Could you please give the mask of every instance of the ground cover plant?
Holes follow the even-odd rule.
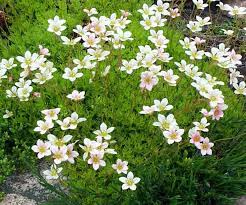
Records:
[[[8,15],[9,25],[2,29],[1,50],[1,110],[3,117],[1,121],[0,182],[16,167],[20,169],[26,166],[26,161],[32,166],[40,160],[45,160],[52,167],[39,175],[42,184],[58,194],[58,198],[53,200],[48,204],[232,204],[237,197],[245,194],[245,123],[246,117],[244,103],[246,92],[244,77],[236,69],[241,63],[242,46],[235,51],[230,39],[231,31],[225,30],[224,42],[213,45],[207,45],[204,39],[194,36],[208,33],[213,25],[213,18],[203,15],[203,9],[211,6],[202,1],[193,1],[194,10],[188,19],[181,19],[182,11],[185,1],[178,2],[126,1],[45,1],[22,0],[3,2],[2,6]],[[243,31],[242,25],[238,23],[238,15],[245,15],[245,8],[237,8],[217,2],[220,8],[233,16],[235,36]],[[182,23],[186,29],[176,26]],[[55,186],[48,184],[55,181]]]

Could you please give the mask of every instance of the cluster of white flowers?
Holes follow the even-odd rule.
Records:
[[[60,108],[57,108],[53,109],[49,109],[41,111],[45,116],[44,121],[42,120],[38,120],[37,123],[37,127],[33,130],[41,133],[39,134],[44,134],[48,132],[50,129],[54,127],[54,125],[53,121],[54,121],[59,125],[60,125],[61,130],[71,130],[76,129],[79,123],[87,120],[85,119],[87,118],[79,118],[78,114],[75,112],[72,113],[71,116],[67,117],[62,120],[58,120],[58,115],[60,111]]]
[[[154,99],[154,105],[150,106],[143,106],[143,110],[139,113],[142,114],[146,114],[150,115],[154,113],[155,112],[169,111],[169,110],[173,109],[173,106],[168,104],[168,102],[167,98],[163,98],[161,101],[156,99],[155,101]]]
[[[165,50],[169,41],[164,35],[162,30],[153,30],[153,28],[162,27],[167,20],[164,16],[170,16],[173,11],[178,16],[177,8],[175,11],[169,8],[169,3],[164,3],[160,0],[158,0],[156,5],[155,4],[150,7],[146,4],[143,5],[143,8],[138,10],[142,15],[143,19],[140,23],[144,28],[146,30],[150,30],[150,36],[147,37],[149,41],[154,44],[155,48],[153,50],[150,45],[139,46],[139,51],[136,55],[136,59],[124,60],[122,62],[121,71],[126,71],[127,74],[132,74],[134,70],[142,67],[149,69],[141,73],[141,80],[140,87],[142,90],[146,90],[151,91],[155,85],[157,85],[159,81],[159,75],[171,86],[176,86],[176,82],[179,77],[175,75],[172,69],[166,71],[162,71],[162,65],[157,65],[157,61],[168,63],[172,58],[169,53],[165,52]],[[176,16],[172,16],[173,19]]]
[[[74,164],[75,160],[74,159],[78,157],[79,153],[74,150],[74,145],[78,142],[76,141],[73,143],[69,143],[73,137],[72,135],[65,135],[59,138],[52,134],[48,134],[46,142],[40,139],[39,138],[36,145],[32,146],[32,150],[36,153],[38,158],[40,159],[44,157],[49,157],[53,159],[53,164],[50,170],[44,171],[44,174],[47,179],[58,179],[61,172],[63,168],[57,166],[64,162],[68,162]],[[53,121],[60,125],[61,130],[76,129],[78,124],[78,123],[82,122],[86,120],[85,118],[79,118],[76,112],[72,113],[70,117],[66,117],[63,121],[57,119],[60,112],[61,108],[56,108],[52,109],[47,109],[40,112],[44,115],[44,120],[46,121],[38,120],[37,123],[38,127],[33,130],[41,133],[39,134],[44,134],[54,127]]]
[[[184,59],[179,63],[175,62],[180,72],[183,72],[194,81],[190,84],[198,91],[201,96],[209,100],[209,105],[211,109],[210,112],[203,108],[201,112],[205,116],[201,120],[201,122],[194,122],[195,127],[189,130],[189,136],[191,139],[191,143],[195,144],[197,148],[201,150],[202,155],[208,154],[212,154],[212,150],[210,149],[213,145],[211,142],[209,145],[209,138],[202,138],[200,132],[209,132],[207,127],[209,124],[206,117],[212,117],[213,120],[219,120],[224,115],[223,111],[229,107],[224,103],[224,97],[222,93],[219,89],[215,89],[214,86],[219,85],[224,85],[224,83],[220,81],[217,81],[217,78],[212,76],[209,74],[205,73],[205,77],[202,78],[203,72],[198,72],[198,67],[192,64],[188,64]],[[207,148],[207,152],[205,152],[205,148]]]
[[[65,72],[62,77],[69,80],[73,82],[78,78],[82,77],[83,73],[79,70],[83,68],[85,69],[92,70],[92,79],[95,72],[93,70],[97,65],[98,62],[103,61],[109,57],[110,51],[106,50],[104,45],[108,44],[112,44],[114,49],[121,49],[125,48],[124,43],[126,41],[132,40],[130,31],[125,31],[127,25],[131,22],[128,18],[129,12],[126,16],[126,13],[128,12],[122,11],[122,15],[118,19],[116,13],[114,13],[108,18],[105,16],[101,16],[98,18],[94,16],[98,13],[95,8],[90,9],[92,10],[84,9],[84,10],[90,18],[90,22],[84,26],[78,25],[72,30],[79,36],[74,39],[70,39],[65,36],[61,36],[61,39],[65,45],[71,45],[73,46],[81,41],[83,42],[83,45],[86,50],[88,55],[87,55],[82,59],[73,59],[74,68],[65,68]],[[62,31],[67,28],[63,25],[66,21],[56,16],[53,20],[51,19],[48,20],[49,26],[48,31],[52,32],[60,36]]]
[[[189,56],[191,60],[201,60],[205,54],[205,56],[206,56],[218,65],[219,67],[229,69],[230,73],[231,71],[230,78],[230,84],[232,84],[235,89],[235,94],[239,94],[246,95],[246,86],[244,81],[238,81],[238,78],[243,78],[239,71],[236,70],[237,66],[242,64],[241,60],[242,56],[241,55],[236,53],[234,49],[230,50],[230,48],[227,48],[224,43],[220,43],[218,47],[212,47],[211,50],[206,52],[202,50],[198,50],[196,44],[197,46],[197,41],[190,39],[186,36],[184,39],[179,41],[182,46],[185,50],[185,53]],[[186,65],[186,62],[182,59],[181,64],[176,62],[176,65],[178,65],[180,71],[193,78],[198,77],[203,74],[200,72],[198,72],[198,67],[191,64]]]
[[[189,21],[189,25],[188,23],[187,26],[190,30],[191,31],[195,33],[198,32],[202,31],[202,29],[203,27],[211,24],[210,19],[210,17],[207,17],[203,18],[199,16],[196,16],[196,21]]]
[[[143,5],[142,9],[137,10],[142,14],[143,20],[139,22],[144,28],[145,30],[149,30],[149,29],[158,27],[162,27],[166,24],[164,23],[168,20],[164,17],[170,16],[171,18],[175,18],[179,16],[180,16],[178,8],[170,8],[170,4],[166,2],[165,3],[161,0],[158,0],[157,3],[149,7],[147,4],[143,4]]]
[[[154,122],[153,125],[159,127],[163,133],[164,136],[167,140],[168,144],[172,144],[175,142],[179,142],[182,140],[182,136],[184,133],[184,129],[180,129],[173,114],[169,114],[167,117],[161,114],[158,114],[158,122]],[[161,112],[168,111],[174,108],[173,107],[173,106],[168,104],[168,100],[165,98],[164,97],[161,101],[159,100],[154,100],[154,105],[150,106],[143,106],[143,110],[139,113],[142,114],[146,114],[150,115],[154,113],[155,112]]]
[[[25,52],[24,56],[17,56],[16,58],[20,65],[23,70],[20,74],[20,78],[10,90],[6,90],[7,97],[11,98],[18,97],[22,101],[28,101],[30,97],[33,90],[32,82],[41,85],[47,81],[53,78],[53,74],[57,69],[53,67],[53,63],[47,60],[46,56],[50,56],[49,50],[40,45],[39,48],[39,53],[32,53],[29,51]],[[14,58],[10,58],[9,60],[3,58],[0,64],[0,82],[2,78],[7,78],[6,71],[18,66],[14,61]],[[38,97],[41,95],[38,93],[33,93],[33,97]],[[11,74],[9,77],[9,81],[13,80]]]
[[[91,140],[87,138],[84,139],[84,141],[83,145],[78,145],[83,149],[84,153],[83,156],[83,160],[89,162],[87,163],[92,165],[94,170],[98,170],[100,166],[106,166],[106,162],[104,160],[105,155],[108,154],[117,154],[117,152],[113,149],[107,147],[111,144],[116,142],[114,141],[108,141],[112,138],[111,137],[110,133],[114,131],[114,127],[110,127],[108,128],[106,124],[102,123],[100,126],[100,130],[97,130],[93,132],[96,136],[96,140]],[[87,159],[89,157],[88,161]]]
[[[37,154],[38,159],[49,157],[53,159],[53,163],[51,166],[50,170],[45,170],[43,173],[47,180],[51,180],[58,179],[61,175],[63,168],[61,165],[62,163],[67,162],[74,164],[76,159],[80,153],[74,150],[74,146],[78,141],[78,140],[73,143],[69,143],[73,137],[72,135],[66,135],[58,139],[54,134],[48,134],[46,142],[41,139],[37,140],[37,144],[32,146],[32,150]],[[79,144],[79,146],[83,151],[83,160],[93,167],[94,170],[97,170],[101,167],[107,166],[104,159],[106,154],[118,154],[115,150],[109,147],[110,144],[113,144],[117,141],[110,141],[111,137],[110,133],[114,131],[114,127],[108,127],[104,122],[100,126],[100,129],[93,132],[96,136],[96,140],[90,140],[89,138],[85,138],[82,145]],[[45,114],[45,122],[41,121],[37,121],[39,126],[33,130],[38,131],[42,134],[46,133],[50,129],[55,125],[51,122],[54,120],[61,125],[61,130],[72,129],[76,129],[78,123],[85,120],[85,118],[78,118],[77,113],[73,113],[71,117],[68,117],[63,120],[63,122],[58,120],[58,115],[60,111],[60,108],[54,108],[56,109],[43,110],[42,113]],[[136,190],[136,185],[141,179],[137,177],[134,177],[132,172],[128,172],[128,162],[117,158],[116,164],[113,164],[112,167],[118,174],[122,173],[127,174],[127,177],[120,177],[119,180],[123,182],[122,189],[125,190],[127,189]],[[68,120],[70,122],[64,126],[60,124]]]
[[[73,59],[73,68],[65,67],[62,77],[72,82],[83,76],[81,69],[91,70],[91,83],[96,73],[94,69],[100,61],[107,59],[111,52],[107,49],[109,44],[115,49],[125,49],[124,42],[132,40],[132,33],[124,30],[131,21],[127,18],[131,13],[122,10],[120,18],[114,13],[108,18],[104,16],[96,17],[98,13],[96,9],[91,9],[84,9],[90,20],[85,26],[78,25],[73,30],[77,36],[73,40],[61,34],[66,29],[65,20],[56,16],[48,21],[49,25],[48,30],[59,36],[64,45],[73,46],[80,42],[86,50],[87,54],[83,59]],[[156,4],[149,6],[145,4],[138,11],[143,15],[140,23],[149,33],[148,39],[153,45],[154,49],[149,45],[139,46],[139,51],[134,59],[127,60],[123,59],[120,66],[120,70],[130,74],[141,67],[147,69],[141,73],[140,89],[150,91],[158,84],[160,76],[170,86],[176,86],[179,76],[175,75],[172,69],[162,71],[162,63],[168,63],[173,59],[166,50],[169,40],[159,28],[163,27],[169,18],[175,18],[180,15],[178,8],[171,8],[169,3],[158,0]],[[32,150],[36,153],[38,158],[50,157],[54,160],[50,169],[43,172],[47,179],[59,179],[63,168],[60,164],[67,162],[73,164],[80,153],[73,148],[77,142],[71,143],[73,136],[68,134],[59,138],[49,132],[57,122],[62,131],[77,129],[79,123],[85,121],[87,118],[80,118],[76,112],[61,120],[57,119],[61,108],[43,110],[44,120],[37,120],[37,127],[33,130],[43,135],[48,133],[47,140],[38,140],[36,145],[32,146]],[[201,72],[195,64],[189,64],[184,60],[175,63],[179,71],[193,80],[191,84],[203,98],[207,99],[210,110],[204,108],[200,111],[203,116],[200,121],[193,122],[193,126],[188,133],[190,141],[204,155],[211,155],[213,144],[208,137],[202,137],[202,133],[208,133],[210,124],[207,119],[218,120],[224,116],[224,111],[229,107],[225,104],[223,93],[216,86],[225,84],[207,73]],[[210,51],[198,50],[199,46],[206,41],[198,37],[192,38],[187,37],[179,41],[189,58],[194,62],[205,57],[215,62],[219,67],[229,69],[230,73],[230,83],[235,89],[234,93],[246,95],[246,83],[238,79],[244,78],[236,69],[241,63],[242,56],[231,50],[222,43],[217,47],[212,47]],[[21,101],[27,101],[33,89],[31,82],[42,84],[53,77],[52,73],[56,71],[52,62],[46,61],[45,56],[50,55],[48,49],[40,46],[40,54],[27,52],[24,57],[16,57],[24,70],[20,75],[20,79],[11,90],[7,90],[8,97],[19,97]],[[83,158],[95,171],[106,165],[105,157],[109,154],[117,155],[117,151],[109,146],[117,142],[111,139],[111,134],[115,128],[102,123],[99,130],[93,132],[96,136],[94,140],[84,138],[83,143],[79,145],[83,153]],[[173,114],[164,115],[159,113],[172,110],[173,106],[169,104],[167,97],[160,100],[154,99],[154,105],[144,106],[140,114],[151,115],[158,111],[158,120],[152,124],[160,128],[169,145],[181,141],[185,130],[180,128]],[[118,179],[123,183],[122,189],[136,190],[136,185],[141,179],[134,176],[132,172],[128,170],[128,162],[117,159],[116,163],[111,166],[119,174],[127,175]],[[211,24],[210,17],[204,17],[196,16],[196,21],[190,21],[187,26],[193,33],[202,31],[203,27]],[[3,59],[0,64],[0,81],[7,77],[7,71],[17,66],[12,58],[8,59]],[[227,5],[220,2],[217,6],[222,10],[228,11],[230,15],[235,16],[245,14],[245,8]],[[74,90],[66,97],[74,101],[79,101],[85,99],[85,91]],[[201,0],[192,0],[198,10],[203,10],[210,5]],[[39,71],[33,80],[26,79],[35,70]],[[108,65],[101,74],[106,77],[110,69]],[[11,118],[12,112],[6,111],[4,118]],[[209,0],[210,3],[217,0]]]
[[[218,2],[220,3],[215,6],[217,6],[223,11],[227,11],[229,15],[235,17],[241,15],[245,15],[246,13],[246,8],[244,7],[239,7],[235,5],[236,6],[231,6],[228,4],[223,4],[222,2]]]

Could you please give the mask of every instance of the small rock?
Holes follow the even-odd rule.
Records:
[[[37,203],[33,200],[27,198],[17,194],[7,194],[4,198],[2,202],[0,202],[0,205],[37,205]]]

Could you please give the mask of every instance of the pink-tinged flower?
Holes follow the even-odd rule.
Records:
[[[171,8],[169,9],[171,18],[175,18],[179,16],[180,16],[179,9],[177,8],[173,9]]]
[[[200,45],[206,42],[207,41],[198,37],[193,38],[191,39],[195,41],[194,42],[197,44],[195,45]]]
[[[96,150],[90,154],[90,159],[88,160],[88,164],[92,164],[94,170],[98,170],[100,166],[106,166],[106,164],[104,160],[103,159],[104,153],[103,153],[99,151]]]
[[[142,73],[141,74],[141,79],[140,88],[143,89],[148,89],[146,90],[151,91],[154,85],[155,86],[158,82],[158,77],[152,72],[146,71]]]
[[[39,45],[39,54],[45,56],[50,56],[49,49],[47,48],[45,48],[41,45]]]
[[[38,155],[37,155],[39,159],[40,159],[46,156],[50,156],[51,154],[50,148],[51,144],[49,142],[45,142],[39,139],[37,142],[37,145],[33,145],[32,148],[32,150],[36,153],[38,153]]]
[[[195,145],[196,145],[203,141],[204,139],[201,135],[199,131],[195,128],[191,128],[193,129],[190,129],[188,134],[191,139],[190,138],[190,143],[194,144]]]
[[[112,168],[116,170],[118,174],[125,173],[123,174],[127,174],[128,166],[128,162],[126,161],[122,161],[121,159],[117,159],[116,164],[114,164],[113,163]]]
[[[122,190],[130,189],[132,190],[136,190],[136,185],[138,182],[139,184],[140,178],[136,177],[135,178],[132,172],[129,172],[127,175],[127,177],[120,177],[119,180],[123,183],[122,188]]]
[[[34,97],[39,98],[41,97],[41,93],[39,92],[34,92],[33,95]]]
[[[60,108],[57,108],[53,109],[47,109],[40,112],[45,115],[45,119],[47,120],[51,119],[49,120],[57,120],[58,119],[58,115],[61,109]]]
[[[184,133],[184,129],[171,129],[173,130],[164,131],[163,134],[166,139],[167,137],[167,143],[169,144],[173,144],[175,142],[180,142],[182,139],[182,137],[181,137]]]
[[[208,155],[212,155],[212,152],[211,147],[215,146],[214,145],[214,143],[212,143],[208,140],[210,139],[206,137],[203,141],[203,142],[196,145],[197,148],[201,150],[201,153],[203,156],[207,154]]]
[[[154,113],[155,109],[155,106],[151,105],[153,106],[143,106],[143,110],[138,113],[142,114],[146,114],[150,115]]]
[[[53,154],[54,162],[55,164],[59,164],[64,161],[68,160],[68,157],[66,153],[67,153],[67,146],[62,146],[64,147],[59,148],[55,146],[53,146],[52,145],[51,150]]]
[[[207,109],[202,109],[200,112],[202,113],[204,117],[208,117],[212,115],[211,114],[210,111],[209,113]]]
[[[67,153],[66,153],[68,157],[67,161],[68,159],[68,163],[69,162],[72,164],[74,164],[75,160],[74,162],[74,158],[76,158],[80,155],[79,154],[78,152],[73,150],[74,146],[73,148],[74,144],[70,144],[68,145],[67,146]]]
[[[224,114],[223,110],[225,110],[229,107],[225,104],[218,104],[217,106],[210,111],[210,115],[211,115],[213,120],[218,120],[224,116]]]

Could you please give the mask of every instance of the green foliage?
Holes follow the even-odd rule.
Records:
[[[192,122],[200,119],[202,115],[199,112],[201,108],[207,107],[207,102],[204,101],[190,84],[191,80],[179,72],[173,63],[163,64],[164,70],[171,68],[181,77],[176,87],[171,87],[162,81],[150,93],[142,93],[139,88],[140,70],[128,75],[119,71],[119,51],[113,51],[109,59],[99,64],[96,71],[96,75],[93,83],[89,84],[90,73],[85,71],[84,76],[73,84],[61,78],[64,68],[71,65],[72,58],[82,58],[86,54],[81,45],[77,45],[72,49],[62,45],[57,37],[46,31],[48,26],[47,19],[52,18],[57,15],[67,20],[67,29],[64,34],[72,37],[72,28],[76,25],[88,20],[82,10],[86,8],[96,7],[100,15],[108,16],[115,11],[119,14],[119,9],[125,9],[131,11],[132,15],[129,29],[133,34],[134,41],[126,43],[126,49],[122,50],[122,59],[132,59],[138,51],[138,45],[146,45],[148,35],[139,24],[140,16],[136,10],[144,4],[152,1],[136,0],[91,0],[85,1],[75,0],[71,1],[59,0],[10,0],[2,3],[9,19],[9,26],[6,37],[4,32],[0,41],[0,53],[2,58],[8,58],[12,56],[23,55],[28,48],[32,53],[36,51],[39,44],[45,45],[51,52],[50,59],[58,70],[53,79],[42,86],[37,86],[33,88],[41,93],[41,98],[32,98],[27,102],[20,102],[15,99],[6,99],[5,90],[11,87],[13,83],[4,81],[0,90],[1,116],[6,109],[14,111],[14,116],[8,120],[0,118],[0,175],[0,183],[13,169],[14,165],[21,167],[27,159],[31,161],[35,158],[30,148],[39,138],[45,139],[46,136],[41,136],[33,131],[37,120],[41,118],[41,110],[49,108],[60,107],[62,118],[75,111],[82,117],[86,117],[87,121],[79,125],[78,129],[70,132],[76,139],[82,141],[85,137],[94,138],[92,133],[103,122],[116,128],[112,135],[113,139],[117,141],[115,145],[119,158],[127,160],[131,171],[142,179],[135,192],[121,190],[121,184],[118,180],[119,176],[112,170],[111,164],[116,161],[116,157],[112,156],[106,159],[107,166],[96,172],[80,158],[75,165],[66,165],[65,174],[70,179],[62,185],[68,188],[69,195],[48,184],[38,175],[43,185],[57,193],[60,199],[56,199],[48,204],[68,205],[73,204],[149,204],[230,204],[235,197],[245,194],[245,159],[246,131],[245,127],[246,117],[242,98],[235,96],[227,86],[220,87],[225,97],[225,102],[229,107],[221,121],[211,122],[210,131],[207,135],[215,144],[213,157],[202,157],[194,147],[188,143],[188,137],[186,133],[181,144],[168,145],[163,138],[161,131],[152,125],[158,116],[143,116],[139,115],[143,105],[152,105],[154,99],[161,99],[167,97],[170,103],[174,106],[173,113],[179,125],[187,130],[192,127]],[[184,35],[169,25],[163,28],[165,36],[170,40],[167,50],[176,62],[182,59],[189,60],[178,42]],[[226,71],[208,62],[203,61],[196,63],[202,71],[210,74],[228,84]],[[74,103],[65,97],[74,89],[86,91],[86,99],[82,102]],[[107,65],[111,65],[111,71],[106,77],[102,77],[101,73]],[[16,81],[21,68],[16,68],[13,74]],[[55,129],[54,135],[61,136],[61,130]]]

